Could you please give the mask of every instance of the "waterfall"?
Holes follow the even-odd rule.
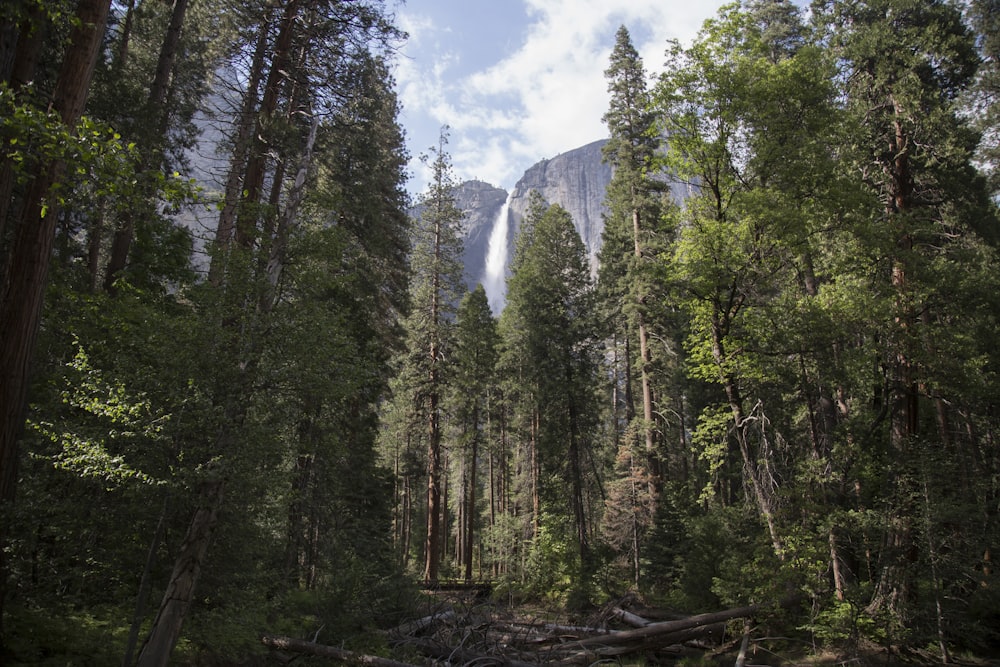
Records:
[[[498,214],[491,231],[488,243],[488,249],[482,282],[488,298],[491,309],[495,315],[499,315],[505,305],[506,285],[506,270],[508,257],[509,213],[510,205],[513,194],[513,189],[508,195]]]

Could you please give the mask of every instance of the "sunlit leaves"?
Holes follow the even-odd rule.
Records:
[[[134,482],[150,484],[158,481],[129,462],[129,454],[136,446],[147,447],[160,445],[161,432],[170,415],[157,414],[148,399],[142,396],[132,396],[121,382],[107,380],[101,371],[93,367],[87,354],[77,341],[77,353],[67,365],[60,396],[67,409],[60,422],[32,421],[28,424],[38,435],[58,446],[58,452],[47,457],[55,468],[86,478],[98,479],[110,489]]]

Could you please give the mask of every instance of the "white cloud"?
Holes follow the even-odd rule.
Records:
[[[704,20],[715,14],[721,0],[706,3],[687,0],[526,0],[528,20],[520,47],[501,61],[464,77],[452,78],[458,56],[436,47],[429,62],[416,59],[401,63],[397,76],[407,118],[413,119],[422,114],[435,135],[442,123],[453,127],[449,151],[459,179],[478,178],[510,189],[526,167],[539,160],[604,137],[607,132],[601,119],[609,103],[604,75],[617,27],[623,23],[628,28],[650,74],[661,71],[667,39],[690,41]],[[426,19],[404,14],[403,28],[410,32],[414,53],[422,53],[445,30]],[[415,142],[426,141],[415,125],[408,128]],[[415,174],[415,185],[421,190],[420,174]]]

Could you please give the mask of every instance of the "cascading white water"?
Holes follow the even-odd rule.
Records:
[[[513,191],[508,195],[495,220],[490,234],[485,268],[482,281],[493,315],[499,315],[505,305],[506,287],[506,269],[508,257],[509,212]]]

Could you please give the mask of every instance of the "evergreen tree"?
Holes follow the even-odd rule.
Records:
[[[29,382],[29,371],[35,348],[56,227],[57,212],[45,201],[54,186],[64,178],[67,163],[57,155],[43,155],[31,177],[29,186],[20,207],[20,217],[10,226],[12,239],[9,248],[2,242],[8,231],[7,221],[0,222],[0,245],[3,249],[0,288],[0,402],[4,407],[0,411],[0,516],[6,517],[14,500],[17,480],[18,444],[23,429]],[[76,15],[52,95],[51,106],[68,132],[73,133],[85,106],[110,6],[109,0],[81,0],[76,9]],[[6,594],[6,526],[8,522],[5,517],[0,532],[0,618],[3,611],[2,601]],[[5,218],[11,208],[5,201],[1,212]],[[0,643],[3,638],[0,620]]]
[[[649,299],[651,288],[644,274],[645,257],[653,253],[651,246],[659,218],[658,192],[662,191],[661,183],[654,180],[651,173],[652,159],[658,143],[655,131],[655,116],[651,112],[644,68],[625,27],[621,25],[616,34],[616,43],[605,75],[611,95],[610,106],[604,118],[611,136],[604,148],[605,159],[613,167],[613,176],[606,195],[607,214],[602,245],[600,275],[611,311],[621,308],[628,324],[619,317],[615,330],[615,339],[633,340],[638,351],[637,366],[641,385],[642,419],[647,465],[652,472],[657,470],[654,415],[656,410],[652,384],[652,360],[645,302]],[[628,350],[635,349],[626,343],[625,395],[631,403],[631,362]],[[625,412],[628,419],[636,412],[630,404]]]
[[[536,557],[547,558],[546,549],[554,548],[541,538],[570,541],[575,547],[574,561],[553,563],[553,567],[576,572],[574,594],[586,597],[593,566],[590,528],[594,523],[592,485],[599,481],[586,474],[587,463],[596,458],[594,440],[598,423],[594,389],[597,373],[592,293],[584,248],[568,213],[556,204],[545,209],[534,207],[537,216],[525,219],[530,241],[519,244],[514,271],[509,281],[508,302],[501,319],[504,355],[503,367],[511,386],[513,407],[523,443],[521,468],[529,472]],[[558,570],[544,574],[553,576]]]
[[[455,203],[454,184],[449,158],[445,150],[448,135],[443,128],[432,165],[433,177],[427,191],[421,196],[422,214],[415,224],[411,268],[411,311],[405,322],[408,368],[404,371],[414,384],[405,388],[423,421],[426,441],[427,507],[426,521],[427,529],[424,547],[424,578],[428,581],[437,581],[443,548],[442,518],[444,507],[442,498],[443,402],[451,377],[446,362],[454,343],[454,313],[462,293],[461,238],[459,229],[464,215]]]
[[[980,375],[964,365],[978,353],[959,332],[979,328],[981,316],[992,320],[992,307],[977,286],[991,281],[981,270],[992,255],[982,239],[993,238],[995,219],[971,161],[977,138],[959,112],[959,99],[972,86],[978,62],[974,41],[954,3],[888,0],[858,3],[835,3],[820,15],[842,68],[843,95],[857,142],[848,155],[861,178],[857,185],[866,209],[857,229],[868,246],[879,250],[882,269],[873,290],[883,295],[878,339],[871,347],[880,360],[878,414],[871,417],[876,438],[871,451],[889,462],[884,475],[868,481],[881,490],[885,526],[881,562],[867,610],[885,615],[893,632],[935,629],[946,658],[949,609],[943,598],[941,547],[933,544],[938,535],[948,534],[937,524],[917,525],[921,505],[936,486],[936,448],[953,451],[956,457],[974,459],[979,443],[963,436],[961,407],[978,395]],[[958,278],[955,266],[979,276],[970,283]],[[970,545],[958,551],[980,551]],[[921,563],[931,563],[930,573]]]
[[[448,403],[456,439],[454,450],[459,471],[460,493],[456,501],[458,507],[457,544],[458,560],[467,582],[473,579],[473,555],[476,539],[476,529],[479,522],[479,491],[482,484],[479,470],[482,465],[481,455],[491,435],[489,429],[491,412],[497,399],[495,376],[498,346],[497,324],[491,312],[484,288],[480,285],[464,297],[457,310],[454,357],[454,376]]]

